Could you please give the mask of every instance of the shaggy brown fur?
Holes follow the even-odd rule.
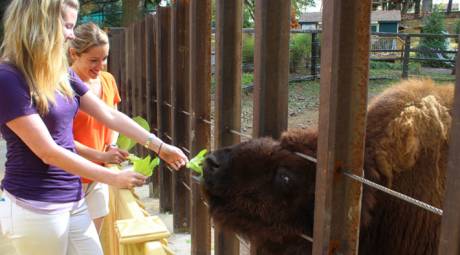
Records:
[[[298,236],[302,233],[312,237],[316,165],[297,156],[292,152],[299,152],[316,157],[317,130],[292,130],[283,134],[279,142],[268,138],[261,138],[218,150],[208,156],[205,165],[203,187],[209,203],[211,214],[214,220],[235,231],[248,237],[259,249],[260,254],[268,255],[309,254],[311,244]],[[442,207],[449,132],[451,121],[450,111],[453,97],[453,86],[435,86],[431,80],[408,80],[388,89],[370,103],[368,111],[365,157],[365,177],[393,189],[438,207]],[[440,217],[431,213],[372,189],[364,186],[360,242],[360,254],[385,255],[436,254],[439,235]]]

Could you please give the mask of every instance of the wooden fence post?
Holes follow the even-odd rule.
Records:
[[[172,21],[172,63],[171,71],[173,116],[172,131],[173,143],[180,148],[189,148],[189,139],[190,123],[189,116],[185,112],[190,112],[190,78],[189,74],[190,54],[189,24],[190,0],[177,0],[173,10]],[[189,231],[190,217],[190,192],[185,185],[190,186],[190,171],[183,169],[182,170],[173,172],[173,222],[174,232],[185,232]]]
[[[243,0],[216,0],[216,6],[217,11],[216,18],[216,91],[214,140],[216,149],[224,146],[228,146],[240,142],[240,137],[228,131],[230,129],[240,131],[241,123],[241,93],[242,53],[241,49],[242,41]],[[216,255],[235,255],[239,254],[239,241],[233,232],[224,229],[215,223],[214,234],[214,242]]]
[[[441,227],[441,233],[438,254],[447,255],[455,255],[460,253],[460,205],[457,200],[460,196],[460,171],[458,171],[458,167],[460,164],[460,52],[457,53],[456,66],[456,83],[454,100],[452,114],[453,117],[450,137],[449,141],[450,143],[448,165],[446,180],[446,186],[443,215]]]
[[[172,142],[168,135],[171,131],[171,70],[171,7],[158,7],[157,12],[157,22],[156,26],[157,32],[156,44],[157,66],[157,88],[158,130],[159,138],[168,143]],[[159,168],[160,196],[160,212],[172,211],[172,174],[168,166],[162,162]]]
[[[211,0],[190,0],[190,64],[191,118],[191,123],[190,152],[193,157],[201,150],[206,148],[210,149],[211,128],[210,115],[210,110],[211,56]],[[210,248],[210,242],[211,238],[210,229],[210,220],[207,208],[202,201],[200,189],[196,189],[192,187],[191,198],[191,207],[192,217],[191,222],[192,244],[191,243],[192,255],[208,255],[211,253]],[[191,185],[196,186],[193,181]]]
[[[411,51],[411,39],[410,35],[406,34],[404,40],[404,51],[402,67],[402,77],[403,79],[407,79],[408,77],[409,71],[410,49]]]
[[[323,25],[321,59],[321,83],[319,117],[318,158],[316,180],[313,244],[313,254],[357,254],[358,247],[361,205],[361,193],[362,185],[339,173],[340,169],[345,169],[357,175],[362,176],[364,153],[364,140],[366,117],[367,95],[367,89],[369,70],[370,17],[371,1],[353,0],[345,1],[339,0],[323,1]]]
[[[254,79],[254,104],[253,137],[270,136],[277,138],[281,135],[281,132],[287,129],[288,109],[289,52],[290,24],[291,4],[291,0],[256,0],[255,23],[255,55],[254,60],[255,64]]]

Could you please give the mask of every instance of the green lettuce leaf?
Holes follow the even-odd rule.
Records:
[[[152,175],[154,171],[155,167],[159,165],[160,161],[158,157],[155,157],[152,161],[150,155],[148,155],[144,158],[143,159],[136,156],[132,154],[131,153],[128,157],[128,158],[133,164],[133,170],[143,175],[148,177]]]
[[[128,151],[130,151],[136,144],[137,143],[133,140],[122,134],[120,134],[117,140],[117,146],[122,149]],[[150,132],[150,127],[147,121],[143,118],[139,116],[135,116],[137,117],[132,118],[135,122],[141,126],[146,130]]]
[[[203,163],[208,150],[204,149],[203,149],[193,158],[186,164],[186,167],[201,175],[203,175]]]

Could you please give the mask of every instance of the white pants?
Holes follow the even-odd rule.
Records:
[[[83,189],[85,193],[85,199],[87,204],[88,210],[92,219],[95,219],[107,216],[109,213],[109,188],[107,184],[93,182],[89,184],[83,184]]]
[[[9,229],[3,229],[6,233],[8,238],[11,240],[19,255],[103,255],[103,253],[97,232],[91,219],[88,212],[86,203],[82,203],[82,206],[72,211],[58,214],[39,214],[23,208],[12,202],[9,203],[11,210],[11,217],[2,219],[3,226]]]

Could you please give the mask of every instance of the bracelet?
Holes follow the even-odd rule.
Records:
[[[157,155],[160,156],[160,154],[162,147],[164,143],[165,142],[162,142],[159,147]]]

